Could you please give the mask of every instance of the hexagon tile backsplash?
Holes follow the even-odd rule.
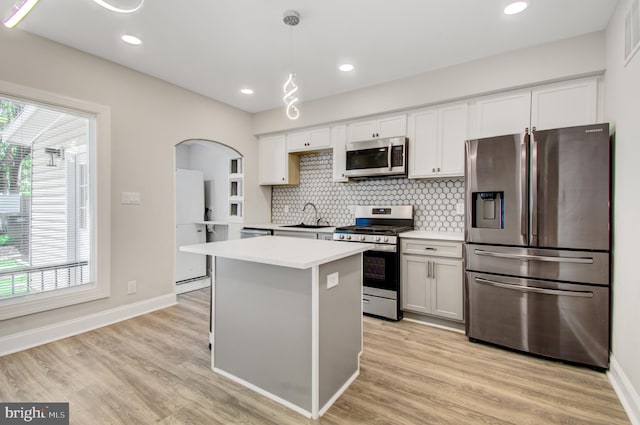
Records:
[[[410,180],[406,178],[390,178],[366,180],[350,183],[338,183],[332,181],[332,153],[322,153],[300,156],[300,184],[296,186],[272,186],[272,221],[277,224],[304,223],[311,224],[314,219],[313,208],[307,208],[303,214],[302,209],[306,202],[311,202],[317,207],[318,217],[328,221],[333,226],[342,226],[354,224],[354,217],[350,210],[350,206],[359,205],[414,205],[415,230],[450,232],[462,232],[464,228],[464,216],[456,214],[456,204],[464,202],[464,182],[462,178],[436,180]]]

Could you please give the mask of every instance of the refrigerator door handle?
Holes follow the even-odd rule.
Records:
[[[535,128],[532,128],[531,135],[531,177],[530,208],[530,227],[531,231],[530,240],[530,245],[537,245],[538,225],[538,169],[538,144],[535,138]]]
[[[593,292],[587,291],[572,291],[549,289],[508,284],[506,283],[475,277],[475,281],[480,284],[488,285],[506,289],[516,290],[522,292],[536,293],[550,295],[565,296],[576,297],[593,298]]]
[[[521,222],[520,227],[521,235],[526,238],[527,234],[527,211],[526,207],[527,203],[527,158],[529,133],[529,129],[527,127],[523,133],[521,139],[520,177],[520,212]]]
[[[542,261],[546,262],[567,263],[590,264],[594,264],[594,258],[590,257],[567,257],[545,256],[526,254],[513,254],[481,250],[475,249],[474,253],[479,256],[486,256],[503,258],[525,260]]]

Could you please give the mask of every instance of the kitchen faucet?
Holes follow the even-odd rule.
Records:
[[[313,224],[316,225],[319,223],[318,214],[316,206],[312,203],[311,202],[307,202],[304,206],[302,210],[304,213],[308,205],[309,206],[313,207],[313,208],[315,212],[315,219]]]

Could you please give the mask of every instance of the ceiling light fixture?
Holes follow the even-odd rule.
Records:
[[[121,39],[125,42],[131,45],[137,45],[135,46],[142,44],[142,43],[141,39],[135,36],[128,34],[124,34],[126,35],[122,35]]]
[[[21,3],[19,2],[16,3],[16,10],[8,18],[3,21],[3,24],[8,28],[12,28],[16,26],[33,8],[37,4],[39,0],[23,0]]]
[[[121,13],[131,13],[136,11],[142,7],[144,0],[139,0],[136,6],[129,8],[124,8],[115,6],[105,0],[92,0],[97,4],[111,11]]]
[[[240,91],[241,93],[246,95],[250,95],[254,94],[254,90],[253,90],[249,88],[242,88]]]
[[[512,3],[505,7],[504,12],[507,15],[512,15],[520,13],[525,10],[528,6],[527,2],[523,1],[518,1]]]
[[[346,63],[339,66],[339,70],[343,72],[349,72],[354,70],[354,65],[347,63]]]
[[[299,100],[294,94],[299,90],[295,82],[295,73],[290,71],[286,81],[283,86],[283,94],[284,92],[283,100],[286,105],[286,115],[291,120],[295,120],[299,118],[300,114],[299,110],[295,105]],[[298,12],[292,10],[284,12],[283,20],[286,25],[290,26],[290,69],[294,68],[293,66],[292,28],[300,22],[300,16]]]

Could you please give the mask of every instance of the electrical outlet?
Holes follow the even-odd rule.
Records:
[[[464,203],[457,203],[456,206],[456,215],[464,215],[465,211],[464,210]]]
[[[355,212],[356,206],[354,205],[350,205],[348,206],[349,212],[349,214],[353,216],[355,216]]]
[[[137,290],[137,281],[133,280],[128,282],[127,293],[130,294],[135,294]]]
[[[289,213],[289,205],[284,205],[284,211],[285,215],[287,213]]]
[[[339,272],[334,272],[336,273],[329,274],[327,277],[327,289],[331,289],[339,284]]]

